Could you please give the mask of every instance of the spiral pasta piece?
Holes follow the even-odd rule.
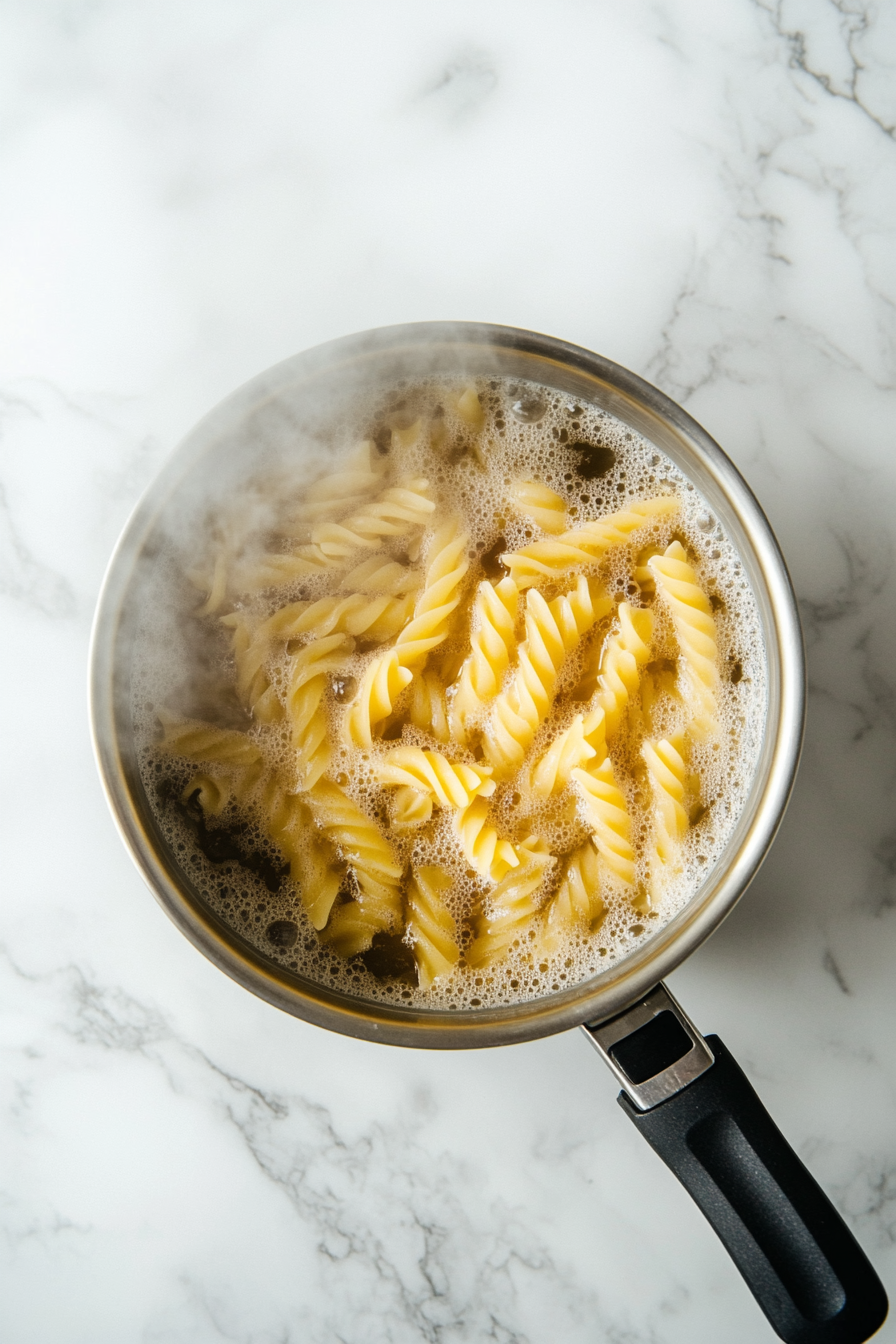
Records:
[[[606,755],[600,765],[587,771],[578,767],[572,771],[572,777],[578,784],[585,817],[599,854],[613,873],[624,883],[632,885],[635,879],[635,856],[631,841],[631,823],[624,796],[616,783],[611,760]]]
[[[600,891],[600,863],[598,854],[593,842],[588,840],[574,851],[566,860],[560,885],[549,906],[540,944],[541,950],[547,955],[553,955],[562,945],[564,938],[577,931],[592,932],[602,918],[605,907]]]
[[[468,739],[467,723],[470,717],[498,692],[503,675],[510,662],[511,651],[515,645],[515,632],[519,595],[513,580],[507,577],[495,585],[487,581],[480,583],[474,600],[471,635],[471,652],[462,667],[453,695],[451,710],[451,726],[456,738],[464,744]]]
[[[508,688],[498,696],[484,729],[483,744],[486,756],[494,767],[498,778],[507,778],[519,768],[538,728],[550,710],[559,670],[565,657],[581,637],[610,606],[601,589],[589,585],[584,576],[580,576],[575,590],[548,603],[537,590],[531,588],[527,595],[526,640],[520,648],[518,667]]]
[[[400,665],[397,650],[391,649],[375,657],[368,666],[362,678],[356,697],[349,710],[345,723],[345,732],[349,742],[368,749],[372,744],[372,731],[374,726],[389,715],[398,696],[413,678],[413,672]]]
[[[477,796],[490,797],[495,789],[490,767],[453,763],[440,753],[413,746],[400,746],[390,751],[378,764],[376,771],[379,782],[384,785],[405,786],[431,793],[443,807],[464,808]]]
[[[632,533],[649,521],[676,512],[680,505],[675,497],[668,496],[633,503],[627,509],[561,534],[549,541],[535,542],[517,552],[506,552],[501,558],[519,588],[528,588],[546,578],[551,579],[572,566],[594,564],[613,546],[628,541]]]
[[[455,921],[443,899],[444,893],[451,889],[451,877],[436,866],[422,866],[413,869],[408,886],[407,939],[411,945],[417,967],[419,987],[429,989],[435,980],[450,973],[458,963],[460,956]]]
[[[375,555],[367,558],[344,575],[340,583],[341,590],[371,595],[400,596],[417,590],[422,585],[423,575],[417,567],[403,565],[382,555]]]
[[[534,924],[542,903],[542,895],[546,876],[555,861],[549,853],[530,848],[526,853],[524,862],[503,877],[487,898],[487,908],[476,921],[475,938],[466,953],[466,963],[472,967],[487,966],[507,955],[514,946],[526,941],[530,932],[534,932]]]
[[[311,542],[329,562],[343,562],[357,550],[378,547],[384,538],[404,537],[415,528],[425,525],[436,506],[426,493],[429,482],[424,478],[410,478],[389,487],[368,503],[340,522],[321,523],[312,528]]]
[[[656,899],[664,886],[664,875],[678,870],[680,845],[689,825],[689,819],[683,803],[687,780],[687,771],[683,755],[686,748],[686,734],[678,733],[670,738],[644,744],[642,750],[655,807],[655,822],[652,847],[654,861],[651,865],[650,884],[652,898]]]
[[[249,598],[270,588],[281,587],[294,582],[299,579],[319,574],[331,566],[331,562],[313,547],[303,546],[290,553],[263,554],[252,561],[243,563],[234,576],[233,589],[240,597]]]
[[[700,586],[683,546],[677,541],[671,544],[662,556],[653,556],[647,564],[654,577],[658,595],[666,604],[671,614],[682,657],[686,700],[693,715],[692,731],[702,739],[718,734],[718,708],[717,697],[719,681],[717,654],[716,628],[709,599]]]
[[[429,821],[432,815],[432,794],[409,785],[404,785],[397,788],[393,797],[392,827],[399,834],[417,829]]]
[[[531,790],[540,798],[547,799],[560,793],[569,781],[572,771],[597,756],[600,748],[589,740],[603,725],[604,711],[599,707],[585,718],[584,714],[577,715],[567,729],[558,734],[533,768],[531,778]]]
[[[189,782],[181,794],[181,802],[185,804],[193,798],[207,818],[220,816],[233,796],[233,789],[228,781],[216,778],[204,773],[198,773]]]
[[[456,815],[455,824],[464,853],[469,863],[480,875],[493,881],[499,881],[510,869],[518,866],[520,862],[516,847],[508,840],[500,838],[496,829],[488,824],[488,800],[479,795]]]
[[[330,596],[313,603],[297,602],[283,607],[262,623],[250,634],[244,612],[236,612],[221,619],[232,631],[232,648],[237,676],[237,690],[243,703],[257,720],[268,723],[279,718],[279,705],[265,667],[277,643],[285,643],[311,632],[323,636],[338,632],[363,637],[369,642],[379,642],[394,637],[410,617],[413,604],[413,596],[395,599],[387,597],[369,598],[358,593],[344,598]]]
[[[311,527],[311,541],[283,554],[263,554],[243,563],[233,574],[233,590],[241,596],[251,596],[272,587],[282,586],[301,578],[320,574],[330,569],[343,569],[358,549],[378,548],[384,538],[404,537],[424,525],[435,508],[435,503],[425,494],[429,483],[423,478],[415,478],[389,487],[342,521],[320,522]]]
[[[448,743],[451,737],[447,710],[445,688],[437,673],[428,668],[414,676],[409,693],[408,718],[413,725],[427,732],[439,742]]]
[[[315,830],[309,808],[297,797],[281,791],[275,805],[269,798],[267,808],[268,821],[267,830],[289,863],[291,880],[296,884],[303,905],[315,930],[319,932],[326,926],[336,899],[345,881],[346,865],[340,858],[333,844]]]
[[[565,501],[547,486],[536,481],[527,480],[514,483],[511,493],[511,499],[513,506],[518,513],[533,519],[543,531],[552,534],[560,534],[566,530],[567,514]]]
[[[618,609],[619,629],[609,637],[603,650],[598,678],[598,702],[606,714],[606,729],[608,736],[616,732],[626,711],[630,697],[637,691],[640,679],[640,670],[650,659],[650,642],[653,631],[653,615],[649,610],[633,608],[628,602],[622,602]]]
[[[351,900],[335,907],[326,926],[319,934],[320,940],[338,955],[346,959],[354,957],[369,949],[376,934],[384,930],[378,917],[356,900]]]
[[[328,723],[323,701],[329,675],[341,670],[354,645],[354,641],[344,635],[331,635],[311,642],[292,658],[286,701],[286,708],[291,730],[299,789],[311,789],[327,768],[331,758],[331,748],[327,734]]]
[[[324,778],[304,797],[316,824],[326,839],[332,843],[353,871],[359,890],[357,901],[365,915],[369,917],[375,931],[395,928],[400,920],[401,904],[399,888],[403,870],[389,844],[375,823],[335,782]]]
[[[347,459],[337,472],[326,475],[307,488],[296,516],[297,521],[316,521],[342,517],[356,509],[380,489],[384,473],[384,465],[378,458],[375,442],[365,439]]]
[[[245,610],[239,610],[220,618],[220,623],[230,631],[231,648],[236,674],[236,687],[238,696],[244,706],[256,721],[264,723],[273,723],[282,716],[282,708],[264,666],[269,650],[267,640],[259,646],[254,644],[253,624]]]
[[[450,617],[459,603],[461,595],[460,585],[469,567],[466,551],[469,540],[468,535],[459,531],[456,521],[452,520],[441,527],[434,537],[423,590],[417,600],[413,618],[398,636],[395,647],[401,667],[407,668],[420,665],[428,653],[447,638]]]
[[[234,730],[223,729],[199,720],[183,718],[165,709],[157,709],[157,716],[163,728],[161,747],[167,754],[180,756],[195,762],[212,762],[229,767],[248,768],[261,765],[263,761],[261,749],[245,734]]]

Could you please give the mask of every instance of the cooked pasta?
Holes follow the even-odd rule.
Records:
[[[432,792],[421,790],[411,785],[402,785],[396,789],[393,798],[392,825],[394,830],[400,833],[416,830],[431,819],[433,808]]]
[[[693,715],[691,732],[702,738],[712,737],[718,733],[718,654],[715,622],[709,599],[698,583],[694,568],[689,563],[683,546],[675,540],[662,555],[653,556],[647,564],[654,577],[658,595],[670,611],[681,651],[683,667],[684,695]]]
[[[222,605],[226,596],[227,586],[227,557],[222,548],[216,558],[210,574],[194,571],[188,575],[196,586],[206,591],[206,600],[194,613],[199,617],[208,616],[218,611]]]
[[[426,478],[409,478],[385,489],[381,494],[342,521],[317,524],[311,530],[311,542],[329,562],[346,560],[360,549],[378,547],[385,538],[405,537],[413,529],[424,526],[435,509],[435,504],[427,494],[429,483]]]
[[[585,718],[584,714],[576,715],[569,727],[557,735],[533,769],[531,780],[532,791],[539,797],[546,799],[560,793],[569,781],[573,770],[597,756],[602,747],[603,739],[604,711],[599,706]],[[600,733],[599,745],[593,744],[590,739]]]
[[[407,937],[414,954],[420,988],[428,989],[437,978],[449,975],[459,961],[460,951],[457,941],[457,925],[443,898],[453,885],[450,875],[435,866],[420,866],[412,869],[408,884],[408,906]]]
[[[310,809],[297,796],[284,794],[280,798],[281,806],[274,811],[269,831],[290,864],[290,875],[298,888],[300,897],[314,929],[319,931],[326,926],[335,901],[345,881],[346,865],[341,861],[333,844],[314,830]]]
[[[598,679],[599,692],[598,701],[606,714],[606,731],[609,736],[617,731],[627,708],[630,697],[637,691],[640,679],[640,670],[650,658],[653,617],[649,610],[633,608],[628,602],[622,602],[618,608],[619,628],[608,639],[602,654]]]
[[[181,793],[182,804],[195,799],[205,817],[217,817],[223,812],[233,795],[233,789],[226,780],[216,778],[204,773],[194,775]]]
[[[422,672],[415,675],[409,689],[408,719],[410,723],[426,732],[441,743],[448,743],[451,736],[446,700],[446,689],[441,678],[435,670],[427,668]]]
[[[577,848],[565,861],[561,882],[556,894],[550,902],[540,943],[541,950],[548,955],[555,953],[569,935],[577,931],[589,934],[599,924],[605,909],[601,893],[600,860],[593,841],[589,840]]]
[[[295,768],[299,789],[312,789],[329,765],[331,749],[328,737],[328,722],[323,701],[329,675],[340,670],[355,646],[348,636],[334,634],[311,642],[291,659],[286,705],[295,755]]]
[[[428,482],[425,478],[411,478],[388,488],[347,516],[335,520],[315,523],[310,528],[310,542],[296,546],[288,553],[265,553],[246,560],[234,569],[231,581],[234,592],[245,597],[334,569],[343,569],[360,550],[377,548],[387,539],[404,538],[423,527],[436,507],[427,494]]]
[[[599,854],[618,879],[631,886],[635,880],[635,854],[631,840],[631,821],[624,797],[616,782],[611,760],[607,755],[598,767],[587,770],[577,768],[572,771],[572,778],[578,783],[584,813]]]
[[[431,793],[442,807],[466,808],[474,797],[490,797],[496,787],[490,777],[491,768],[450,762],[444,755],[417,747],[409,746],[394,748],[378,763],[377,773],[379,781],[386,786],[404,786]]]
[[[484,413],[478,393],[474,385],[469,385],[456,400],[455,404],[458,415],[465,423],[475,429],[479,429],[484,421]]]
[[[300,493],[275,463],[241,500],[201,517],[205,552],[190,556],[188,576],[202,594],[202,605],[181,622],[195,630],[202,660],[194,685],[174,680],[152,755],[151,785],[182,830],[176,842],[202,852],[189,871],[215,870],[227,919],[291,971],[391,1002],[475,1006],[558,989],[623,953],[698,881],[729,813],[719,805],[738,759],[730,741],[756,698],[747,685],[763,672],[738,640],[732,612],[744,587],[732,548],[716,569],[713,558],[727,543],[676,467],[645,446],[633,468],[624,434],[613,437],[594,408],[496,377],[474,383],[452,376],[386,390],[353,424],[351,453]]]
[[[525,943],[530,935],[535,933],[534,924],[541,905],[546,875],[556,861],[549,853],[528,849],[523,862],[506,875],[486,897],[485,908],[476,921],[476,935],[466,954],[466,961],[473,968],[485,967],[505,956],[513,945]]]
[[[375,936],[383,931],[382,922],[376,913],[358,901],[351,900],[334,908],[328,923],[320,933],[321,941],[346,960],[355,957],[369,949]]]
[[[648,775],[655,809],[655,821],[652,842],[651,895],[656,900],[668,872],[675,870],[680,858],[680,843],[688,828],[689,820],[683,802],[686,787],[687,771],[683,755],[686,748],[686,735],[681,732],[668,739],[645,743],[642,752]]]
[[[373,728],[391,713],[395,701],[400,693],[413,678],[413,674],[408,668],[401,666],[397,651],[392,649],[375,657],[368,666],[363,677],[356,697],[346,718],[346,735],[349,741],[358,746],[369,748],[372,744]]]
[[[460,585],[469,567],[466,551],[469,540],[468,535],[459,530],[456,521],[452,520],[442,526],[434,537],[423,590],[416,602],[413,619],[406,625],[398,636],[395,648],[402,668],[419,666],[430,651],[441,643],[448,635],[448,621],[461,599]]]
[[[182,718],[164,709],[158,709],[157,716],[163,728],[163,736],[160,746],[167,754],[181,756],[193,762],[213,762],[225,766],[246,768],[259,765],[263,760],[259,746],[243,733],[218,727],[201,721]]]
[[[632,533],[652,520],[676,512],[680,505],[675,497],[668,496],[633,503],[630,508],[575,529],[562,533],[550,541],[536,542],[518,551],[504,554],[502,560],[519,588],[528,588],[546,578],[550,579],[574,566],[591,565],[602,558],[611,547],[628,541]]]
[[[351,868],[358,886],[358,901],[373,930],[395,928],[400,918],[401,908],[400,886],[403,870],[392,849],[373,820],[334,782],[323,778],[305,797],[314,821],[323,834],[336,848]]]
[[[382,483],[385,465],[378,457],[374,441],[366,440],[348,457],[342,470],[324,476],[306,489],[303,499],[294,516],[297,521],[317,521],[345,516],[358,507],[378,491]]]
[[[451,704],[451,728],[457,739],[464,743],[468,740],[468,721],[483,705],[497,694],[514,646],[519,594],[515,583],[508,576],[495,585],[487,581],[480,584],[477,590],[473,608],[470,654],[462,666]]]
[[[488,824],[489,803],[481,795],[476,797],[462,810],[456,814],[456,828],[465,855],[468,861],[481,876],[497,882],[512,868],[517,867],[520,861],[516,848],[509,840],[499,837],[497,829]]]
[[[518,666],[510,686],[497,699],[484,729],[484,750],[498,777],[506,778],[519,769],[539,727],[550,710],[558,673],[566,656],[580,638],[609,607],[609,601],[600,589],[581,576],[574,591],[548,603],[537,589],[530,589],[527,595],[526,618],[526,640],[519,650]]]
[[[423,574],[418,567],[401,564],[382,555],[373,555],[362,561],[340,579],[340,590],[375,595],[398,596],[416,591],[423,584]]]
[[[511,497],[514,508],[520,513],[533,519],[542,530],[550,534],[558,534],[566,531],[567,511],[565,500],[545,485],[536,481],[527,480],[518,482],[513,487]]]

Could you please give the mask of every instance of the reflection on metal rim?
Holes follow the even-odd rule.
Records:
[[[461,323],[428,323],[377,329],[323,345],[279,364],[233,393],[194,429],[138,504],[120,539],[106,575],[94,624],[91,655],[91,721],[100,774],[115,821],[144,879],[171,918],[194,945],[237,982],[279,1008],[314,1023],[353,1036],[407,1046],[449,1048],[492,1046],[531,1039],[617,1014],[644,995],[703,942],[731,910],[759,868],[783,816],[797,770],[805,707],[805,674],[801,632],[790,579],[770,525],[748,486],[719,446],[684,410],[642,379],[601,356],[550,337],[506,327]],[[750,795],[723,855],[685,908],[636,951],[598,975],[554,994],[500,1008],[457,1011],[407,1009],[350,998],[290,973],[249,946],[206,907],[158,834],[137,771],[126,689],[129,685],[137,561],[151,550],[155,526],[188,474],[219,452],[223,437],[284,389],[308,388],[341,372],[382,382],[400,372],[418,374],[440,371],[525,377],[601,406],[646,437],[681,467],[711,505],[745,565],[759,606],[768,660],[768,711],[765,737]]]

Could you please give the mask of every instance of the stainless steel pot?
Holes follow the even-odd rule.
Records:
[[[774,1327],[786,1339],[829,1343],[864,1340],[884,1319],[887,1302],[876,1276],[839,1217],[781,1137],[720,1041],[704,1038],[659,983],[723,921],[752,880],[778,828],[794,781],[803,732],[805,677],[800,625],[789,576],[769,523],[738,471],[711,437],[676,404],[638,377],[596,354],[548,337],[510,328],[472,324],[427,323],[374,330],[324,345],[279,364],[235,392],[193,430],[140,501],[116,548],[103,587],[94,628],[91,664],[91,699],[94,742],[102,780],[117,825],[147,884],[175,923],[202,952],[243,986],[285,1011],[338,1032],[397,1045],[449,1048],[491,1046],[525,1040],[581,1025],[620,1080],[623,1106],[694,1196],[723,1238]],[[355,392],[434,372],[526,378],[606,410],[651,441],[678,465],[700,491],[739,553],[756,596],[768,659],[768,709],[762,748],[747,802],[723,854],[686,907],[631,955],[588,980],[528,1003],[459,1012],[407,1008],[351,998],[290,972],[246,943],[209,909],[159,830],[138,773],[130,705],[135,623],[152,557],[182,502],[236,471],[247,455],[283,437],[306,407],[326,403],[349,385]]]

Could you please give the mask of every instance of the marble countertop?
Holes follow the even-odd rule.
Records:
[[[669,982],[704,1031],[718,1031],[896,1291],[896,571],[896,263],[896,7],[864,0],[523,0],[304,4],[240,0],[11,0],[3,7],[2,314],[0,321],[0,595],[4,636],[2,1083],[4,1339],[9,1344],[418,1344],[711,1344],[749,1344],[772,1337],[740,1278],[687,1196],[618,1110],[613,1081],[578,1032],[503,1050],[446,1055],[388,1049],[333,1036],[278,1013],[231,983],[188,945],[149,896],[116,835],[94,769],[84,704],[88,637],[98,587],[115,538],[144,486],[191,423],[239,383],[288,354],[355,329],[424,318],[472,318],[544,330],[600,351],[662,386],[714,434],[748,478],[777,530],[801,600],[810,664],[809,734],[793,803],[768,861],[733,917]]]

